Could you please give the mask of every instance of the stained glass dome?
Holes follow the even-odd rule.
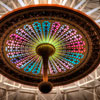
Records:
[[[55,51],[53,55],[49,57],[48,66],[48,73],[49,81],[55,86],[71,83],[81,78],[82,78],[91,72],[96,68],[99,63],[100,59],[100,28],[87,16],[79,11],[61,6],[55,5],[37,5],[35,6],[30,6],[18,9],[11,12],[0,19],[0,24],[1,48],[1,52],[0,69],[1,73],[5,75],[9,78],[21,83],[31,85],[37,86],[42,80],[43,72],[43,62],[42,57],[37,54],[36,49],[39,45],[44,44],[48,44],[52,45],[55,49]]]

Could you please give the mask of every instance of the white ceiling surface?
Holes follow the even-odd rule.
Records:
[[[26,6],[32,4],[30,5],[35,4],[57,4],[71,7],[79,10],[84,12],[90,16],[99,26],[100,24],[100,0],[0,0],[0,17],[6,13],[12,10],[22,6]],[[73,89],[79,89],[77,90],[81,89],[82,86],[91,86],[88,84],[94,83],[92,82],[96,82],[96,84],[94,85],[96,85],[100,84],[98,80],[100,79],[100,64],[97,69],[86,77],[74,83],[68,85],[62,86],[59,87],[59,90],[64,91],[73,91]],[[11,88],[15,89],[16,88],[20,89],[22,91],[28,91],[29,89],[29,92],[37,91],[39,90],[35,87],[28,86],[20,84],[10,80],[5,77],[1,75],[0,76],[0,84],[1,88],[6,88],[8,86]],[[58,87],[56,87],[52,90],[54,91],[56,90],[57,92]]]

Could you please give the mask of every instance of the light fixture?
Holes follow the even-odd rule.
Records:
[[[16,9],[12,11],[0,18],[0,36],[1,41],[0,48],[1,46],[0,53],[1,51],[0,68],[0,72],[7,77],[15,81],[25,84],[33,86],[39,86],[40,91],[44,93],[47,93],[51,91],[53,86],[56,86],[68,84],[80,79],[84,77],[94,70],[98,65],[100,60],[100,29],[95,22],[91,19],[85,14],[77,10],[72,9],[67,7],[56,5],[30,5],[32,6],[28,6]]]

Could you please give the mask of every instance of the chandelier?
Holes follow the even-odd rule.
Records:
[[[100,29],[95,22],[82,12],[67,7],[56,5],[30,5],[32,6],[28,6],[16,9],[3,16],[0,20],[0,50],[1,54],[0,65],[0,72],[7,77],[17,82],[19,82],[23,84],[34,86],[38,86],[41,92],[46,93],[50,92],[53,86],[58,86],[68,84],[80,79],[84,77],[94,70],[98,65],[100,60]]]

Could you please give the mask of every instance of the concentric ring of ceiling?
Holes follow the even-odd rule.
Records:
[[[99,63],[100,49],[100,39],[99,41],[100,36],[99,34],[100,32],[99,27],[89,18],[83,14],[75,10],[56,5],[49,6],[43,5],[39,5],[37,6],[30,6],[25,8],[21,8],[8,14],[1,19],[0,30],[2,39],[1,48],[2,57],[1,61],[2,63],[2,67],[0,68],[1,72],[9,78],[24,84],[32,85],[37,86],[40,81],[41,83],[42,79],[42,71],[43,73],[42,66],[43,68],[42,63],[41,57],[40,57],[36,54],[35,50],[38,45],[42,43],[48,43],[53,45],[56,49],[56,51],[54,55],[50,57],[49,62],[49,72],[48,70],[49,77],[49,81],[53,83],[54,86],[59,85],[67,84],[79,79],[87,75],[88,74],[96,68]]]

